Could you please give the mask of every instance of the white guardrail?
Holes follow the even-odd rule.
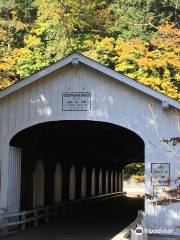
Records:
[[[113,193],[96,196],[91,197],[84,199],[80,199],[63,202],[60,202],[53,205],[40,208],[33,209],[16,213],[10,214],[4,214],[2,217],[2,222],[0,225],[0,231],[2,235],[6,235],[13,232],[26,229],[26,227],[35,227],[39,225],[39,224],[43,222],[47,222],[50,220],[57,220],[60,216],[64,216],[73,213],[73,211],[78,211],[79,208],[89,204],[91,204],[108,199],[114,198],[125,194],[125,192],[115,192],[117,193]]]
[[[148,235],[146,231],[145,230],[147,229],[144,218],[145,217],[145,213],[143,211],[139,210],[138,213],[138,215],[136,219],[132,224],[131,229],[130,239],[133,240],[146,240],[148,239]]]
[[[146,227],[144,219],[145,213],[141,210],[139,210],[136,219],[129,225],[118,234],[114,237],[113,238],[112,240],[146,240],[148,239],[148,235],[147,234],[144,230]]]

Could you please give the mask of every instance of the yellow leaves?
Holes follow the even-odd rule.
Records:
[[[56,20],[54,21],[59,21],[62,14],[64,17],[63,12],[62,8],[61,10],[61,5],[58,0],[49,1],[47,0],[35,0],[35,5],[38,6],[38,22],[41,23],[45,22],[51,20],[49,21]]]
[[[122,42],[117,42],[117,44],[115,48],[116,54],[117,52],[117,56],[118,62],[119,62],[129,59],[133,58],[132,57],[132,54],[133,50],[132,45],[131,47],[128,43]]]
[[[7,23],[7,20],[5,20],[1,18],[0,19],[0,25],[3,25]]]
[[[119,55],[121,54],[118,54],[120,52],[130,53],[133,52],[134,49],[133,44],[133,43],[129,41],[129,42],[122,39],[118,39],[116,42],[116,45],[115,50],[117,51],[118,56]]]
[[[19,48],[21,49],[16,49],[10,53],[10,54],[5,57],[4,57],[3,61],[0,62],[0,71],[3,72],[7,72],[7,75],[11,75],[11,74],[17,67],[19,59],[26,54],[30,53],[29,52],[29,50],[25,48]]]
[[[21,30],[27,28],[28,24],[25,24],[20,21],[15,21],[14,25],[17,30]]]
[[[88,39],[84,41],[84,44],[88,47],[90,47],[94,45],[94,41],[93,41],[89,39]]]
[[[143,56],[147,51],[147,46],[145,45],[149,45],[146,43],[146,44],[143,42],[138,38],[134,38],[134,39],[130,41],[126,41],[122,39],[118,39],[116,42],[115,52],[116,51],[118,57],[118,61],[123,61],[129,59],[127,60],[132,60],[137,58],[137,56]],[[148,64],[147,63],[147,59],[143,59],[143,57],[140,63],[142,65]]]
[[[170,22],[165,22],[164,24],[158,27],[159,32],[167,37],[173,38],[177,38],[180,37],[180,29],[176,28],[174,23]]]
[[[6,78],[0,78],[0,90],[1,90],[10,86],[15,82],[11,80]]]
[[[105,37],[106,38],[102,39],[103,40],[99,42],[99,47],[104,50],[113,51],[114,47],[115,40],[113,39],[115,38],[111,38]]]
[[[15,10],[11,11],[12,19],[12,20],[16,21],[17,19],[17,13]]]
[[[132,44],[133,44],[133,48],[140,52],[144,52],[148,50],[147,49],[146,44],[148,43],[144,44],[146,43],[142,42],[142,40],[138,38],[134,38]]]
[[[149,78],[151,77],[147,78],[148,77],[144,78],[142,75],[141,78],[140,76],[138,80],[141,84],[142,83],[150,87],[156,88],[155,87],[157,86],[155,85],[160,85],[161,82],[160,79],[154,78]]]
[[[7,60],[12,67],[14,65],[17,64],[18,60],[23,56],[29,53],[30,52],[29,49],[25,48],[18,48],[20,49],[16,49],[10,53],[12,54],[6,58],[6,62]]]
[[[35,47],[41,44],[41,41],[37,36],[33,35],[29,35],[24,41],[27,46],[30,47]]]
[[[171,43],[170,38],[174,38],[175,34],[177,35],[177,31],[173,25],[166,25],[161,28],[161,32],[167,35],[162,38],[153,39],[148,42],[144,42],[137,38],[127,41],[120,39],[116,40],[115,53],[116,57],[115,70],[123,73],[130,77],[135,79],[140,82],[164,94],[176,99],[180,100],[180,94],[174,82],[173,81],[180,81],[180,76],[178,72],[180,67],[179,50],[180,52],[179,45],[173,40]],[[171,33],[169,36],[169,31]]]
[[[126,72],[128,70],[134,70],[134,65],[129,64],[124,61],[123,63],[119,64],[118,63],[115,67],[115,70],[119,72]],[[130,75],[132,76],[129,75],[129,77],[134,78],[134,76]]]
[[[6,30],[2,29],[0,29],[0,36],[8,35]]]
[[[167,69],[165,69],[163,76],[165,78],[169,78],[171,74],[169,70]]]
[[[179,31],[172,23],[166,23],[159,26],[159,30],[154,39],[150,38],[146,41],[139,38],[129,39],[116,38],[116,33],[111,38],[105,23],[110,24],[113,18],[109,21],[108,16],[111,18],[108,11],[104,11],[104,7],[108,3],[105,1],[75,1],[70,0],[66,1],[52,0],[35,0],[34,3],[37,8],[37,18],[33,24],[24,31],[17,31],[26,27],[22,22],[18,21],[16,11],[11,11],[12,19],[8,20],[0,19],[0,37],[1,55],[3,59],[0,63],[0,71],[6,76],[13,79],[24,78],[48,65],[53,63],[70,53],[75,51],[80,52],[86,56],[91,58],[124,74],[175,99],[180,99],[180,96],[176,87],[180,80],[180,75],[178,71],[180,64],[179,54],[180,50],[178,43],[179,39]],[[7,85],[7,78],[3,86]],[[177,82],[176,86],[173,82]]]
[[[98,55],[96,50],[94,49],[90,49],[90,50],[83,52],[83,55],[92,59],[96,61],[98,61]]]
[[[3,29],[0,29],[0,41],[2,41],[6,44],[8,43],[6,42],[10,40],[10,37],[8,31]]]
[[[180,81],[180,71],[178,71],[175,75],[175,79],[178,81]]]
[[[5,71],[9,70],[11,66],[10,65],[9,63],[5,62],[0,62],[0,71]]]
[[[0,37],[3,34],[7,36],[8,36],[12,37],[14,33],[20,30],[25,29],[28,27],[28,26],[29,25],[22,22],[17,19],[17,15],[16,11],[11,11],[11,19],[0,18]]]
[[[165,80],[158,78],[151,77],[147,78],[140,77],[138,80],[140,82],[166,95],[167,95],[172,98],[176,99],[180,99],[180,94],[177,89],[177,88],[171,81]]]
[[[132,179],[137,183],[141,183],[144,182],[145,177],[143,176],[136,175],[132,175]]]
[[[148,66],[150,62],[150,58],[146,57],[143,57],[139,59],[138,58],[137,62],[140,67],[145,66],[143,67],[147,67]]]
[[[43,29],[39,27],[35,27],[37,28],[33,28],[31,31],[31,33],[36,35],[39,36],[43,33]]]

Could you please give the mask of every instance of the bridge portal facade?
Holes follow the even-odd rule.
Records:
[[[178,122],[177,113],[180,108],[179,103],[151,89],[78,54],[74,54],[1,92],[0,97],[0,165],[1,175],[0,198],[0,212],[2,217],[4,212],[13,213],[70,199],[85,198],[90,196],[99,195],[122,191],[122,168],[130,162],[145,162],[145,179],[146,193],[148,197],[145,201],[145,218],[149,229],[168,229],[176,234],[180,225],[180,205],[178,201],[173,201],[169,204],[154,204],[160,200],[156,198],[160,191],[165,191],[169,189],[176,189],[176,195],[179,195],[179,173],[180,165],[178,147],[162,142],[162,139],[170,139],[178,136]]]

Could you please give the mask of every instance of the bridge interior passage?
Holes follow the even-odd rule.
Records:
[[[13,137],[10,143],[11,146],[17,147],[22,149],[21,185],[21,202],[20,206],[21,210],[28,209],[35,207],[50,205],[57,201],[64,201],[88,197],[94,195],[99,195],[112,192],[121,191],[122,187],[121,172],[124,166],[133,162],[144,162],[144,141],[136,134],[129,130],[113,124],[93,121],[59,121],[55,122],[42,123],[28,128],[20,132]]]

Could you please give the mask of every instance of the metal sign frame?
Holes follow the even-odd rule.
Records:
[[[169,186],[170,184],[170,163],[151,163],[151,185],[154,186]],[[155,175],[153,177],[153,170],[155,169],[155,165],[158,170],[158,166],[159,164],[159,179],[161,179],[163,180],[161,181],[165,183],[160,183],[158,185],[158,175]],[[160,175],[160,171],[164,171],[161,176]],[[155,185],[155,178],[157,182]],[[167,175],[167,176],[164,175],[168,174]],[[158,174],[158,172],[156,173],[157,174]],[[167,170],[168,168],[168,172]],[[153,179],[154,177],[154,181]]]
[[[62,111],[90,111],[91,109],[91,92],[63,92],[62,95]],[[64,102],[65,95],[71,95],[68,97],[72,97],[73,99],[72,105],[69,105],[68,107],[67,102],[65,106],[65,100]],[[88,99],[80,100],[81,97],[86,98]],[[82,103],[82,101],[85,101],[85,103]],[[87,95],[88,96],[83,96],[83,95]],[[77,98],[75,101],[74,98]]]

